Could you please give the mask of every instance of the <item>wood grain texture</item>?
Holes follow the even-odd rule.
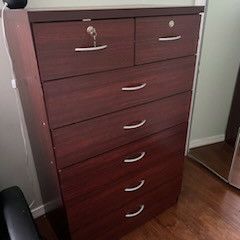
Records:
[[[50,23],[45,23],[33,24],[33,31],[41,77],[42,81],[67,77],[90,73],[131,66],[134,64],[134,19],[118,19],[116,20],[103,20],[87,22],[72,22]],[[99,51],[76,52],[74,48],[79,48],[94,47],[93,39],[87,32],[88,26],[93,26],[97,32],[97,46],[107,45],[107,48]]]
[[[68,219],[70,231],[74,232],[86,228],[98,228],[102,218],[106,217],[113,212],[118,211],[119,208],[123,208],[128,202],[133,201],[138,201],[139,197],[147,195],[151,190],[158,189],[160,185],[165,183],[175,177],[178,181],[180,187],[181,183],[181,174],[182,170],[181,165],[183,164],[177,164],[176,159],[180,161],[184,157],[179,155],[169,159],[169,164],[175,164],[176,167],[171,169],[169,168],[164,169],[163,168],[161,172],[157,167],[155,169],[153,168],[144,174],[140,175],[139,174],[139,178],[131,179],[127,181],[117,183],[112,185],[98,193],[90,197],[85,199],[85,201],[79,202],[77,198],[67,202],[65,202],[66,206],[66,210],[68,214]],[[145,182],[144,186],[138,191],[130,193],[124,192],[124,188],[131,187],[138,185],[142,178],[144,178]],[[112,225],[112,227],[117,227],[111,224],[115,220],[114,216],[113,218],[108,218],[108,225]],[[86,236],[87,234],[91,239],[92,231],[86,232]],[[172,189],[173,194],[176,194],[175,189]],[[135,212],[139,209],[135,209],[131,212]],[[156,199],[152,199],[153,204]],[[159,212],[156,212],[157,215]],[[171,174],[173,175],[166,175]]]
[[[196,54],[198,40],[200,20],[202,18],[198,15],[191,15],[187,16],[173,16],[159,17],[137,18],[136,21],[136,36],[135,63],[140,64],[152,62]],[[167,37],[175,37],[177,36],[181,36],[181,39],[173,41],[165,41],[161,42],[157,39]],[[176,24],[172,27],[169,27],[169,22],[173,20]]]
[[[185,123],[143,139],[121,147],[96,157],[70,167],[63,169],[59,175],[61,180],[61,187],[64,194],[64,199],[67,201],[77,197],[82,200],[88,195],[94,194],[96,192],[115,182],[126,180],[141,173],[146,171],[156,165],[162,165],[167,164],[167,156],[169,155],[182,153],[183,149],[184,149],[187,124]],[[144,156],[140,161],[125,164],[124,159],[138,157],[142,152],[146,152]]]
[[[185,124],[150,137],[121,148],[79,164],[65,169],[60,173],[61,187],[66,209],[68,216],[68,220],[71,231],[74,232],[77,228],[81,229],[88,225],[97,225],[99,220],[111,212],[122,207],[128,202],[138,197],[147,193],[175,177],[181,179],[183,165],[186,130],[186,124]],[[130,155],[126,153],[126,150],[131,153],[135,148],[137,153],[142,151],[146,151],[146,155],[140,162],[134,163],[124,163],[124,159]],[[125,192],[124,188],[131,188],[139,185],[141,181],[145,181],[144,185],[139,190],[132,192]]]
[[[47,219],[45,215],[44,215],[40,217],[35,220],[36,222],[37,227],[40,234],[43,239],[48,240],[57,240],[59,239],[56,234],[51,225]]]
[[[182,190],[177,204],[172,207],[122,238],[120,240],[157,240],[161,239],[174,240],[201,240],[205,239],[210,240],[237,240],[240,235],[240,218],[239,214],[240,202],[240,195],[239,191],[231,187],[215,176],[199,164],[190,160],[186,160],[184,169],[183,184]],[[51,231],[47,221],[42,221],[42,217],[41,219],[37,219],[37,224],[42,235],[48,240],[52,240],[51,235],[47,233]]]
[[[49,119],[51,128],[55,128],[59,127],[109,113],[138,105],[165,97],[179,93],[191,90],[195,66],[195,56],[189,57],[162,62],[113,71],[88,75],[80,77],[69,78],[61,80],[51,81],[43,84],[44,92]],[[146,83],[146,87],[137,91],[122,91],[123,87],[139,86]]]
[[[93,240],[97,239],[102,240],[116,239],[135,228],[158,214],[166,209],[176,202],[181,189],[181,181],[178,179],[174,179],[160,186],[156,189],[151,192],[131,201],[120,209],[115,211],[111,212],[103,218],[99,219],[98,224],[89,224],[73,233],[72,234],[72,240],[86,239]],[[133,218],[126,218],[124,214],[132,213],[138,211],[141,205],[144,205],[144,209],[142,213],[137,216]]]
[[[68,21],[73,21],[85,19],[106,19],[123,18],[134,17],[157,16],[181,15],[198,14],[204,11],[204,6],[181,6],[177,7],[169,6],[163,6],[155,5],[150,7],[146,4],[144,8],[143,7],[139,8],[139,4],[134,8],[130,9],[121,9],[121,6],[117,9],[107,9],[97,10],[91,9],[87,10],[75,9],[62,9],[56,10],[58,9],[40,10],[42,11],[31,9],[33,10],[28,10],[28,14],[30,22],[47,22]]]
[[[191,96],[191,92],[186,92],[188,93],[181,94],[161,100],[107,115],[55,130],[52,133],[55,148],[55,152],[58,168],[62,168],[100,154],[150,135],[184,122],[187,122]],[[142,127],[127,130],[123,129],[124,126],[137,124],[145,120],[147,121]]]

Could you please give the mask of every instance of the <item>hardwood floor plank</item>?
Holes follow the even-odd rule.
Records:
[[[222,217],[230,222],[234,225],[238,227],[240,226],[240,212],[239,214],[240,206],[240,192],[222,181],[217,177],[213,175],[209,179],[208,172],[204,171],[197,171],[199,166],[195,166],[195,169],[192,169],[194,173],[198,172],[198,178],[194,175],[192,173],[186,172],[184,179],[184,185],[189,193],[195,194],[195,198],[199,198],[203,202],[204,202],[215,211]]]
[[[44,216],[43,216],[39,218],[38,218],[36,222],[37,224],[38,229],[42,238],[44,239],[42,240],[58,240],[56,235],[51,227],[51,226],[47,220],[48,219]]]

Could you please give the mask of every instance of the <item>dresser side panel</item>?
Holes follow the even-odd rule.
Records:
[[[57,206],[61,205],[61,198],[59,190],[57,174],[55,164],[55,159],[52,144],[45,107],[38,69],[38,66],[35,53],[31,29],[28,18],[27,12],[24,10],[20,10],[16,11],[6,11],[6,18],[5,22],[6,26],[6,32],[11,56],[13,60],[13,66],[16,78],[17,86],[21,100],[30,141],[41,190],[42,198],[45,205]]]

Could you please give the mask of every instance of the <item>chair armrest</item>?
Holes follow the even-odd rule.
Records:
[[[36,227],[34,221],[27,203],[21,190],[17,187],[12,187],[7,189],[0,192],[0,205],[2,213],[2,218],[4,219],[5,223],[9,236],[10,240],[39,240],[41,239]]]

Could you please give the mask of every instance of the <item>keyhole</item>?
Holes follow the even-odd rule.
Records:
[[[89,26],[87,29],[87,33],[91,35],[93,38],[93,43],[94,47],[97,47],[97,33],[96,29],[92,26]]]
[[[169,27],[172,28],[175,26],[175,22],[176,21],[172,20],[170,21],[169,22]]]

